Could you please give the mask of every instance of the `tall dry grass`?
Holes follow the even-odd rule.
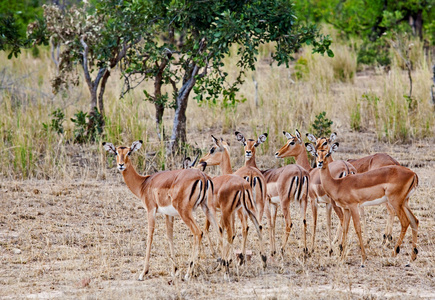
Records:
[[[257,69],[247,73],[245,84],[240,88],[240,97],[247,100],[233,109],[219,104],[197,103],[191,98],[188,109],[188,140],[191,145],[185,155],[191,155],[194,148],[207,149],[210,143],[210,134],[221,135],[234,142],[232,132],[237,129],[252,137],[264,132],[269,133],[268,142],[261,147],[258,155],[261,167],[271,167],[269,158],[284,141],[282,130],[293,131],[297,128],[302,132],[309,131],[316,116],[323,111],[334,123],[332,129],[340,133],[355,131],[375,132],[379,140],[394,142],[433,137],[434,127],[434,109],[429,97],[431,81],[430,63],[433,58],[425,56],[421,43],[415,42],[410,56],[413,61],[413,93],[411,98],[405,97],[409,90],[409,80],[400,59],[394,56],[391,71],[371,70],[357,73],[356,52],[349,42],[336,42],[333,47],[335,58],[311,54],[311,50],[306,48],[296,55],[296,59],[289,69],[270,64],[270,52],[274,50],[272,45],[263,46],[260,50]],[[39,58],[35,58],[26,50],[18,59],[6,60],[7,53],[0,53],[1,69],[1,81],[0,104],[2,108],[2,117],[0,123],[0,146],[2,150],[0,172],[6,178],[57,178],[82,176],[82,165],[94,166],[99,170],[107,163],[100,146],[101,140],[89,145],[72,144],[74,125],[70,120],[78,110],[89,111],[89,93],[82,79],[79,86],[70,88],[57,95],[51,93],[50,81],[56,71],[46,49],[41,49]],[[119,73],[113,72],[105,93],[106,123],[104,140],[119,144],[129,144],[134,140],[141,139],[145,141],[145,154],[135,161],[143,172],[179,167],[179,158],[168,158],[165,154],[165,145],[157,139],[154,123],[154,106],[144,100],[142,89],[152,89],[151,83],[145,83],[124,98],[118,99],[123,86]],[[65,133],[59,134],[43,128],[42,123],[50,123],[52,111],[59,108],[65,113]],[[166,131],[171,131],[174,112],[168,108],[165,113],[164,124]],[[235,59],[234,55],[226,59],[227,71],[234,78],[238,72],[233,67]],[[237,144],[234,148],[233,164],[242,164],[242,159],[238,155],[242,150]],[[257,96],[260,102],[258,108],[253,101]],[[104,171],[95,171],[97,176],[104,176]],[[254,79],[258,84],[257,93],[254,84]],[[277,160],[274,165],[283,164]]]

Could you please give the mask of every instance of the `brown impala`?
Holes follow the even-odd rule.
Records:
[[[199,205],[203,209],[209,222],[213,223],[213,226],[218,229],[215,216],[207,207],[207,200],[213,199],[212,185],[205,175],[199,169],[194,169],[167,171],[159,172],[151,175],[143,176],[139,175],[136,171],[130,160],[130,155],[142,147],[142,141],[137,141],[132,143],[131,147],[116,147],[110,143],[103,143],[104,148],[110,153],[116,155],[117,169],[121,171],[125,182],[128,187],[134,195],[141,199],[147,211],[148,225],[148,231],[145,264],[144,268],[138,279],[142,281],[149,270],[150,256],[154,230],[156,213],[163,213],[166,217],[166,222],[167,234],[170,246],[170,257],[173,264],[172,274],[175,274],[177,270],[175,263],[175,254],[173,242],[173,224],[174,216],[179,216],[189,228],[193,235],[194,243],[194,247],[187,272],[185,278],[188,279],[192,273],[199,253],[199,249],[202,237],[202,232],[198,226],[193,216],[193,212]]]

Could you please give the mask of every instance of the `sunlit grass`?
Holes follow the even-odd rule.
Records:
[[[422,42],[414,41],[410,54],[413,64],[413,91],[411,99],[406,97],[409,91],[409,80],[400,58],[393,53],[393,63],[389,71],[372,69],[357,74],[355,40],[333,44],[334,58],[311,53],[311,49],[305,48],[295,55],[295,62],[288,68],[271,64],[270,55],[274,45],[266,45],[261,47],[256,70],[247,72],[245,82],[241,87],[238,97],[245,100],[233,108],[220,104],[198,103],[191,98],[187,112],[187,130],[189,146],[183,153],[189,156],[192,148],[208,149],[211,134],[226,136],[233,143],[233,130],[239,130],[252,137],[264,132],[269,132],[268,145],[262,148],[261,156],[273,155],[283,142],[282,130],[292,131],[297,128],[302,132],[309,130],[316,116],[323,111],[334,122],[332,130],[340,132],[355,131],[374,132],[379,140],[394,143],[429,137],[433,137],[434,119],[433,106],[429,98],[431,70],[429,64],[431,58],[424,54]],[[72,86],[56,95],[52,94],[50,82],[56,72],[47,49],[41,49],[39,57],[34,59],[30,51],[24,51],[18,59],[7,60],[6,53],[0,53],[2,85],[8,87],[0,92],[0,97],[3,117],[0,122],[0,145],[3,150],[0,171],[3,176],[23,178],[33,177],[46,178],[70,176],[81,168],[70,170],[69,165],[72,153],[64,150],[65,146],[73,147],[73,135],[74,125],[70,119],[79,111],[89,112],[89,93],[82,79],[79,86]],[[158,140],[155,125],[155,111],[152,103],[144,101],[143,89],[152,90],[152,83],[146,83],[120,99],[123,84],[118,71],[114,70],[109,80],[105,95],[106,126],[104,134],[92,147],[86,146],[91,156],[98,153],[99,145],[103,140],[118,144],[129,145],[132,141],[141,139],[146,142],[145,149],[150,154],[148,158],[139,159],[139,165],[150,171],[178,167],[179,161],[166,155],[164,142]],[[42,123],[50,124],[51,112],[60,108],[65,114],[64,133],[60,134],[43,128]],[[170,136],[174,113],[173,109],[166,109],[163,122],[166,136]],[[235,52],[225,60],[230,79],[238,75],[235,67]],[[325,28],[337,39],[336,33],[331,29]],[[236,163],[242,163],[242,159],[236,157]],[[258,97],[258,107],[254,101]],[[81,76],[80,66],[77,75]]]

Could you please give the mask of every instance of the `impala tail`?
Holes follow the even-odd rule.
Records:
[[[407,199],[408,200],[410,196],[414,193],[415,189],[418,187],[418,183],[419,179],[417,174],[414,174],[413,180],[410,186],[405,199]]]

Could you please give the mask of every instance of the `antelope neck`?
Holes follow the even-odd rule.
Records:
[[[335,188],[335,187],[337,183],[337,179],[334,179],[331,174],[330,172],[329,165],[329,161],[326,161],[325,159],[323,167],[320,170],[320,177],[322,185],[324,189],[327,194],[331,194],[330,191]]]
[[[258,169],[256,164],[255,155],[252,155],[250,159],[246,159],[246,156],[245,159],[245,166],[257,168],[255,169]]]
[[[220,164],[221,170],[223,175],[232,174],[233,174],[232,168],[231,166],[230,157],[229,153],[227,149],[224,149],[224,152],[222,156],[222,160]]]
[[[134,194],[139,198],[141,198],[141,191],[142,183],[150,176],[142,176],[138,174],[133,166],[129,161],[126,165],[126,168],[122,173],[124,180],[127,186],[133,194]]]
[[[299,165],[309,172],[313,169],[310,165],[308,160],[308,156],[306,152],[304,147],[301,147],[301,151],[296,155],[295,154],[296,164]]]

